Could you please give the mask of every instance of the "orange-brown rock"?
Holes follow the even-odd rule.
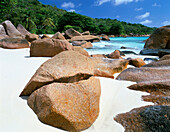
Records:
[[[82,36],[81,33],[80,33],[72,28],[71,28],[65,31],[65,36],[68,40],[69,39],[75,36]]]
[[[65,40],[51,39],[38,39],[40,40],[36,40],[31,43],[30,52],[30,56],[33,57],[52,57],[59,53],[63,51],[69,50],[73,50],[73,48],[71,44],[69,42]]]
[[[39,38],[39,36],[35,34],[28,34],[25,36],[25,40],[26,39],[30,42],[35,41],[33,40],[38,40]]]
[[[7,49],[18,49],[25,48],[29,48],[29,44],[27,40],[26,39],[16,38],[3,38],[5,39],[1,39],[0,42],[0,47]]]
[[[85,35],[81,36],[75,36],[71,38],[71,42],[76,41],[88,41],[92,42],[96,41],[100,41],[100,38],[98,36],[88,35]]]
[[[99,105],[101,89],[100,86],[100,80],[93,77],[89,78],[89,79],[73,83],[53,83],[44,86],[32,93],[28,99],[28,104],[38,116],[39,120],[46,124],[59,128],[69,131],[75,132],[79,131],[84,130],[90,127],[99,115]]]
[[[20,95],[21,96],[27,96],[31,94],[32,92],[41,87],[44,85],[54,82],[60,82],[65,83],[72,82],[76,82],[80,80],[86,79],[94,74],[94,64],[92,60],[90,58],[83,55],[77,52],[73,51],[63,51],[55,56],[44,63],[43,63],[30,80]]]
[[[115,79],[120,80],[124,80],[136,82],[148,81],[149,80],[156,81],[161,80],[170,79],[169,72],[170,74],[170,69],[166,68],[164,69],[157,67],[159,68],[153,67],[142,67],[140,68],[129,68],[120,73],[118,77]]]
[[[28,32],[20,23],[17,27],[17,29],[21,34],[25,36],[26,35],[31,33],[29,32]]]
[[[80,54],[84,55],[88,57],[90,57],[87,51],[81,47],[79,46],[73,46],[73,50],[80,53]]]
[[[41,38],[42,39],[49,39],[50,37],[48,35],[44,34],[43,35]]]
[[[120,56],[120,51],[118,50],[116,50],[107,56],[110,58],[115,59],[122,59],[121,54]]]
[[[135,59],[131,59],[129,62],[129,64],[134,66],[137,67],[141,67],[145,65],[146,64],[143,59],[139,58],[133,58]]]
[[[117,60],[112,59],[97,57],[94,57],[90,58],[94,61],[95,65],[96,75],[98,74],[98,76],[100,75],[104,77],[105,75],[105,78],[107,74],[107,77],[112,78],[114,77],[112,76],[116,73],[118,73],[126,69],[128,64],[128,61],[123,59],[115,59]]]
[[[170,49],[170,36],[169,38],[170,34],[170,25],[166,26],[164,26],[157,29],[155,31],[147,40],[145,44],[144,48],[149,49]]]
[[[59,32],[55,33],[57,34],[53,34],[55,35],[51,37],[54,39],[66,40],[64,36]]]
[[[100,70],[96,69],[94,71],[94,76],[105,77],[114,79],[114,78],[113,74]]]
[[[9,37],[13,37],[22,38],[22,35],[15,27],[11,22],[12,21],[7,20],[1,23],[5,29],[6,33]]]

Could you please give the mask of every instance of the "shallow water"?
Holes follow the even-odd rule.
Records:
[[[133,51],[138,54],[143,48],[145,43],[144,40],[148,39],[148,37],[125,37],[127,38],[121,37],[113,37],[115,38],[110,38],[111,41],[102,41],[93,43],[93,48],[89,49],[86,50],[90,53],[88,54],[108,54],[114,51],[114,50],[127,51]],[[122,46],[127,47],[129,48],[127,49],[120,49]]]

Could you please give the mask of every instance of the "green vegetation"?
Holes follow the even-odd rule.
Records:
[[[6,20],[10,20],[16,27],[19,24],[21,24],[28,30],[33,33],[42,34],[53,34],[57,32],[58,31],[62,32],[69,28],[73,28],[78,31],[81,32],[86,31],[90,31],[91,33],[102,34],[114,34],[112,35],[129,34],[131,33],[136,34],[150,34],[156,29],[154,28],[150,28],[140,24],[134,24],[123,22],[121,22],[115,19],[114,20],[110,19],[95,19],[75,13],[76,12],[68,12],[64,10],[60,9],[59,9],[55,6],[45,5],[41,3],[37,0],[1,0],[0,3],[0,23]]]

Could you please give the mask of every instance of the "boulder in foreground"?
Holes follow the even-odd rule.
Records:
[[[73,48],[71,44],[67,41],[66,40],[50,39],[38,39],[40,40],[36,40],[32,42],[30,49],[30,56],[33,57],[52,57],[59,53],[63,51],[69,50],[73,50]]]
[[[43,86],[53,82],[59,82],[66,83],[77,82],[88,78],[94,74],[94,64],[92,60],[90,58],[83,55],[77,52],[73,51],[63,51],[55,56],[51,59],[42,64],[30,80],[20,95],[21,96],[28,96],[37,89]]]
[[[101,90],[100,89],[100,80],[93,77],[89,78],[89,79],[73,83],[54,83],[47,85],[44,86],[32,93],[28,99],[28,104],[38,116],[39,120],[46,124],[59,128],[69,131],[75,132],[89,128],[93,123],[95,121],[99,114],[99,103]]]

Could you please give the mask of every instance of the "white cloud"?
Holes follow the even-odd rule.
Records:
[[[153,22],[150,20],[146,20],[139,23],[144,24],[149,24]]]
[[[61,6],[61,7],[66,8],[74,8],[75,7],[74,3],[70,2],[64,2]]]
[[[151,6],[156,7],[160,7],[162,5],[155,3]]]
[[[145,13],[145,14],[138,16],[135,17],[138,19],[143,19],[147,17],[149,17],[150,13],[148,12]]]
[[[94,5],[99,6],[107,2],[112,2],[116,5],[126,4],[132,2],[137,2],[142,0],[97,0],[96,4]]]
[[[139,11],[143,10],[143,8],[135,8],[135,11]]]
[[[165,26],[166,25],[170,25],[170,21],[164,21],[162,24]]]
[[[115,0],[115,5],[128,4],[126,3],[134,2],[138,2],[140,0]]]
[[[76,12],[76,10],[74,9],[71,9],[66,11],[70,12]]]
[[[111,1],[112,0],[99,0],[96,2],[96,6],[99,6],[103,4]]]

